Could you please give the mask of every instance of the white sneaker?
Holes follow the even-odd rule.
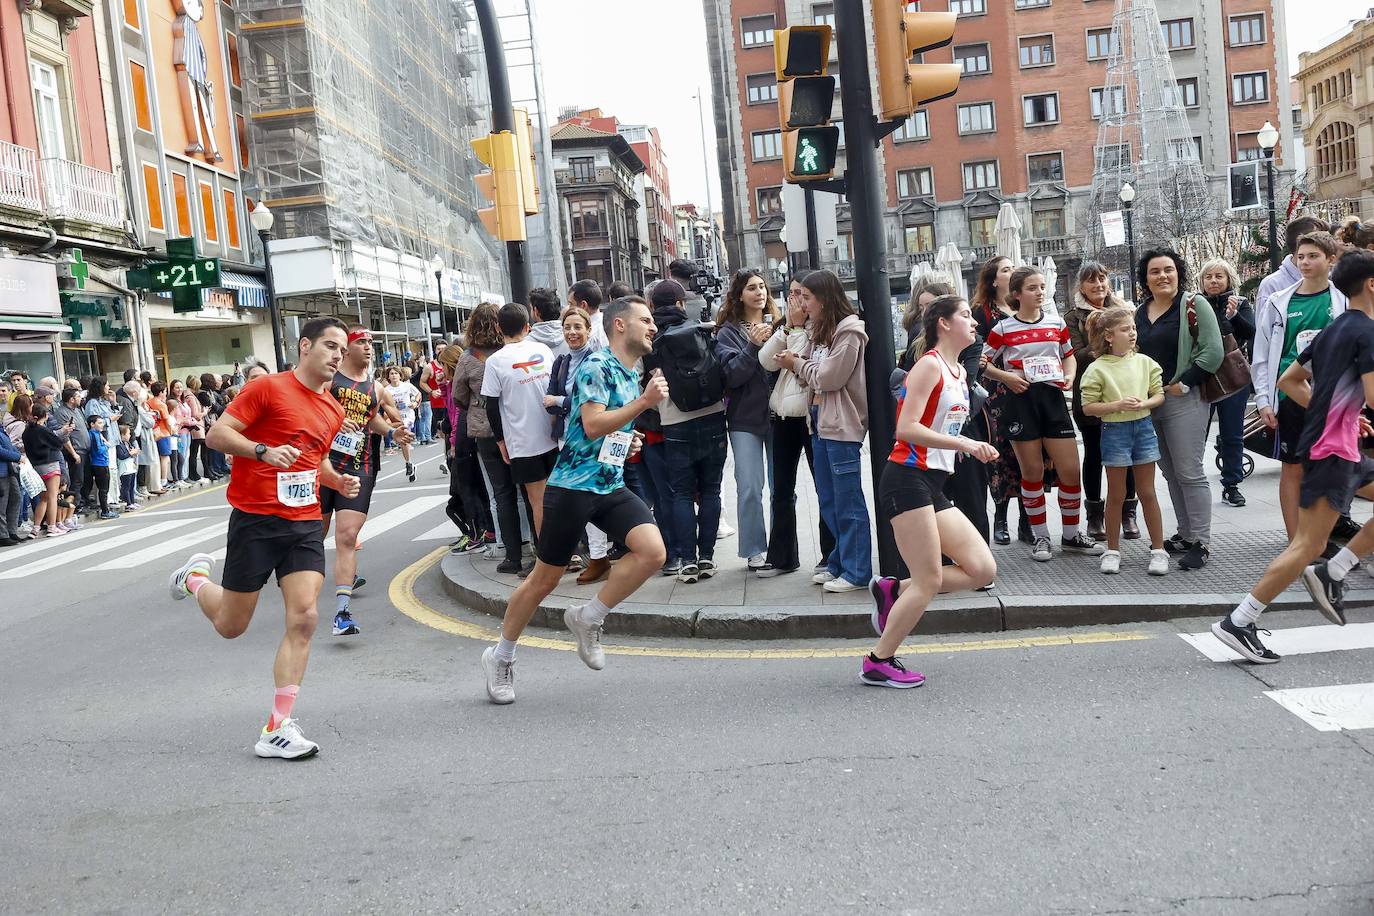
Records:
[[[1167,551],[1162,549],[1151,550],[1148,572],[1149,575],[1162,576],[1167,575],[1170,570],[1170,557]]]
[[[1051,560],[1053,556],[1053,552],[1049,538],[1045,537],[1036,537],[1031,552],[1031,557],[1035,560],[1041,562],[1047,562]]]
[[[191,595],[186,586],[186,582],[192,572],[199,572],[208,577],[212,569],[214,560],[211,555],[204,553],[195,553],[183,565],[171,574],[168,583],[169,593],[173,600],[182,600]]]
[[[515,700],[514,679],[514,661],[506,662],[496,657],[496,646],[489,646],[482,654],[481,661],[486,681],[486,691],[491,702],[500,705],[512,704]]]
[[[833,578],[823,584],[823,589],[828,592],[835,593],[844,593],[858,590],[866,587],[863,585],[855,584],[841,577],[839,578]]]
[[[763,567],[767,564],[767,557],[765,553],[759,553],[748,558],[747,566],[751,570],[757,570]]]
[[[480,556],[482,560],[496,561],[505,560],[505,555],[504,548],[499,544],[494,543],[486,546]]]
[[[717,540],[729,537],[734,535],[737,533],[735,529],[722,519],[719,523],[718,526]]]
[[[592,624],[583,619],[582,614],[584,607],[574,607],[566,610],[563,617],[565,625],[576,638],[578,655],[585,664],[593,670],[603,670],[605,663],[605,655],[601,643],[602,625]]]
[[[836,578],[825,568],[821,568],[810,577],[813,583],[823,585],[830,582]]]
[[[1106,550],[1101,557],[1100,569],[1103,574],[1117,574],[1120,572],[1121,558],[1120,552],[1115,550]]]
[[[319,752],[319,746],[304,737],[299,726],[294,718],[284,719],[275,731],[269,731],[264,727],[254,748],[256,755],[263,758],[301,759],[312,756]]]

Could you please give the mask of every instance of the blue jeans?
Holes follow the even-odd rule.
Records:
[[[191,435],[189,431],[181,431],[178,435],[178,451],[172,456],[178,468],[177,480],[188,480],[197,475],[194,468],[190,467]]]
[[[643,445],[640,453],[639,478],[644,495],[663,536],[668,557],[672,558],[678,556],[674,543],[672,499],[665,442]]]
[[[426,444],[432,441],[432,413],[431,406],[427,398],[422,398],[419,406],[417,434],[417,444]]]
[[[693,565],[700,559],[713,559],[721,512],[721,486],[725,464],[727,440],[723,413],[664,427],[665,449],[672,502],[673,549],[677,551],[676,558]],[[694,503],[699,497],[699,509]]]
[[[763,487],[766,472],[771,494],[773,486],[773,449],[771,436],[763,436],[741,431],[729,431],[730,449],[734,456],[734,472],[736,487],[738,536],[737,545],[738,556],[746,559],[767,552],[768,546],[763,499]]]
[[[1243,432],[1249,389],[1237,392],[1225,399],[1212,405],[1213,415],[1219,419],[1219,430],[1217,440],[1217,449],[1222,465],[1221,482],[1224,488],[1238,486],[1244,480],[1243,465]]]
[[[828,558],[827,568],[832,575],[860,585],[868,583],[872,575],[872,549],[869,518],[862,482],[860,443],[827,440],[815,435],[813,439],[814,475],[822,519],[836,535],[837,545]]]

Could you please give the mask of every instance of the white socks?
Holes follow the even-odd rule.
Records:
[[[1265,609],[1266,605],[1260,602],[1251,595],[1247,595],[1231,614],[1230,619],[1233,624],[1239,627],[1244,627],[1257,622]]]
[[[498,641],[495,651],[496,658],[506,662],[513,662],[515,657],[515,653],[517,642],[505,639],[503,635]]]
[[[605,620],[611,609],[604,605],[598,597],[594,597],[583,607],[581,615],[586,622],[598,626],[603,625]]]
[[[1327,570],[1331,579],[1338,582],[1343,580],[1351,569],[1359,562],[1357,556],[1346,547],[1341,548],[1339,552],[1327,562]]]

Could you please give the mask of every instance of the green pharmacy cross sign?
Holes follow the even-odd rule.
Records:
[[[127,277],[129,284],[135,288],[171,293],[175,313],[201,311],[201,289],[221,287],[220,264],[218,258],[200,258],[194,238],[170,239],[167,244],[168,260],[164,262],[153,262],[140,269],[128,271]]]

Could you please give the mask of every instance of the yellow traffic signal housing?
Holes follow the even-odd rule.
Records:
[[[514,112],[517,151],[523,212],[527,217],[539,214],[539,193],[536,168],[536,161],[532,144],[532,124],[527,110],[515,107]]]
[[[834,103],[835,78],[827,75],[832,29],[828,25],[790,26],[774,32],[775,70],[786,181],[797,182],[828,179],[833,175],[839,142],[839,128],[830,124]]]
[[[905,119],[924,104],[953,96],[956,92],[963,68],[958,64],[913,64],[912,59],[915,54],[951,45],[956,27],[957,14],[952,12],[906,12],[905,0],[873,0],[873,21],[880,104],[882,120]]]
[[[479,191],[494,205],[477,211],[482,224],[493,237],[505,241],[523,241],[527,239],[520,180],[520,167],[516,135],[511,132],[501,132],[474,139],[471,143],[480,161],[492,170],[488,173],[476,176],[475,181]]]

